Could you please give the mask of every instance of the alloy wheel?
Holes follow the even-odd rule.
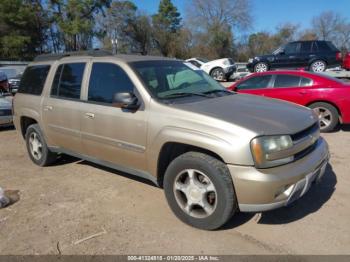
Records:
[[[217,194],[216,189],[214,185],[210,179],[202,172],[198,170],[192,169],[186,169],[177,175],[174,183],[173,190],[177,204],[179,205],[184,212],[190,216],[197,218],[205,218],[211,215],[215,211],[217,204]]]
[[[42,150],[43,148],[42,143],[40,139],[40,138],[37,133],[33,132],[30,135],[29,142],[30,150],[31,154],[35,160],[40,160],[43,154]]]
[[[260,72],[264,72],[268,71],[268,68],[266,64],[264,63],[258,63],[255,67],[255,71],[259,73]]]
[[[320,61],[317,61],[313,63],[312,66],[312,71],[315,72],[324,72],[326,68],[326,66],[324,62]]]
[[[326,108],[322,107],[317,107],[313,109],[316,114],[317,114],[319,119],[320,127],[321,130],[326,128],[330,126],[333,120],[333,117],[331,111]]]

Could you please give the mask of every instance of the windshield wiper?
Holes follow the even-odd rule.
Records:
[[[236,93],[223,89],[216,89],[214,90],[209,91],[203,93],[205,94],[209,94],[218,93],[222,92],[230,94],[234,94]]]
[[[176,98],[192,96],[197,96],[209,98],[212,98],[205,93],[201,93],[185,92],[177,92],[179,93],[174,93],[166,95],[163,97],[161,98]]]

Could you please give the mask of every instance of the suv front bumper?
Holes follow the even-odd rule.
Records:
[[[232,66],[224,67],[223,70],[226,78],[230,78],[231,75],[235,72],[236,72],[237,68],[236,65],[230,65]]]
[[[309,154],[303,158],[287,165],[266,169],[257,169],[253,167],[228,165],[233,181],[240,211],[245,212],[260,212],[274,209],[288,205],[301,197],[309,190],[313,182],[320,180],[324,173],[329,159],[329,152],[327,142],[321,137],[317,143],[316,148]]]

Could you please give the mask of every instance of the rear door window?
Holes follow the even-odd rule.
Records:
[[[76,99],[80,99],[81,87],[85,67],[85,63],[68,63],[59,66],[56,72],[53,83],[51,91],[51,96],[56,96],[61,98]]]
[[[300,77],[291,75],[276,75],[276,77],[274,83],[274,87],[277,88],[283,88],[294,87],[298,87],[300,82]]]
[[[240,90],[259,89],[268,88],[271,80],[272,75],[264,75],[262,76],[258,76],[252,77],[241,83],[237,86],[237,89]]]
[[[312,86],[313,82],[313,80],[308,78],[301,77],[300,81],[300,85],[301,87]]]
[[[45,82],[49,71],[50,69],[50,65],[38,65],[34,66],[29,66],[25,71],[21,79],[19,88],[18,93],[22,93],[36,95],[40,96],[44,87]]]

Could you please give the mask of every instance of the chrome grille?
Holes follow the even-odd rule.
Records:
[[[316,147],[320,134],[319,123],[317,122],[314,124],[306,129],[291,136],[293,141],[294,146],[298,148],[298,149],[294,156],[295,156],[295,160],[301,159],[302,158],[312,152]]]
[[[294,141],[298,141],[306,136],[308,136],[308,135],[313,133],[318,130],[319,130],[319,123],[317,122],[315,123],[311,126],[293,135],[291,135],[292,140]]]

